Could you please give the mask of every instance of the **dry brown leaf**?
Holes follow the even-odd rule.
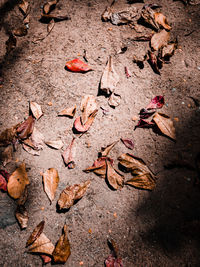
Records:
[[[91,95],[85,95],[82,99],[81,103],[81,107],[80,108],[82,112],[81,119],[82,124],[85,125],[85,124],[88,120],[91,114],[96,110],[97,110],[97,105],[96,101],[95,96]]]
[[[102,15],[101,16],[102,20],[106,22],[110,20],[112,14],[112,10],[111,7],[106,7],[106,8]]]
[[[45,221],[41,221],[36,227],[33,231],[26,243],[26,247],[27,247],[34,243],[36,239],[40,236],[43,231],[44,227]]]
[[[43,172],[43,178],[44,190],[46,193],[51,203],[54,199],[55,198],[55,194],[59,181],[58,171],[57,170],[53,168],[49,168],[44,174]]]
[[[19,5],[18,4],[19,8],[23,14],[24,15],[26,15],[28,11],[29,7],[29,5],[28,1],[24,0],[22,0],[20,4]]]
[[[55,140],[53,141],[54,140],[45,142],[46,144],[47,145],[51,147],[51,148],[58,149],[58,150],[62,148],[63,146],[63,144],[62,140]]]
[[[81,199],[90,185],[90,180],[87,180],[86,182],[79,184],[75,184],[71,186],[66,187],[61,193],[58,201],[58,205],[61,210],[64,209],[68,209],[73,205],[75,200],[77,200]]]
[[[158,50],[163,47],[167,45],[168,42],[170,37],[170,33],[163,29],[163,30],[158,33],[156,33],[152,36],[151,41],[151,47],[155,50],[157,51]]]
[[[139,12],[138,8],[134,7],[135,6],[131,6],[125,9],[121,10],[120,10],[117,12],[113,12],[110,17],[111,23],[115,25],[128,24],[132,24],[134,25],[136,23],[140,16],[140,12]]]
[[[161,58],[168,59],[173,55],[175,50],[176,50],[177,46],[177,42],[173,42],[175,43],[171,43],[164,47],[163,47],[161,55],[163,57]]]
[[[167,30],[171,30],[171,27],[168,23],[166,18],[162,13],[158,12],[156,12],[155,14],[154,12],[154,17],[155,21],[158,25],[163,27],[163,28]]]
[[[55,247],[54,246],[50,240],[48,239],[44,233],[41,233],[34,242],[35,243],[32,243],[29,247],[28,252],[33,253],[39,253],[43,254],[52,255],[53,252]]]
[[[28,13],[24,18],[23,22],[25,25],[29,23],[30,21],[30,15]]]
[[[18,128],[20,124],[18,124],[14,126],[5,130],[2,133],[1,131],[0,138],[0,146],[6,146],[10,144],[13,144],[15,139],[16,139],[17,128]]]
[[[106,157],[114,146],[115,146],[118,141],[116,141],[112,143],[105,147],[102,147],[100,152],[99,153],[101,157]]]
[[[134,177],[125,183],[141,189],[153,190],[156,184],[156,180],[154,175],[142,159],[135,157],[132,155],[128,153],[124,154],[122,154],[118,159],[120,163],[120,164],[126,171],[130,171],[132,174],[133,176]]]
[[[43,13],[45,14],[49,14],[50,13],[52,9],[54,9],[58,1],[59,0],[51,0],[53,1],[48,1],[48,2],[44,4],[43,9]]]
[[[102,91],[103,91],[108,95],[114,91],[116,86],[119,81],[119,77],[115,70],[114,69],[112,61],[112,57],[110,56],[108,60],[108,62],[104,71],[101,78],[101,83],[100,87]]]
[[[87,168],[84,170],[83,171],[87,173],[92,172],[93,172],[97,175],[100,176],[100,177],[105,179],[106,177],[106,161],[110,161],[112,165],[113,161],[111,158],[107,157],[101,157],[94,161],[94,162],[92,166]]]
[[[32,102],[31,100],[30,104],[30,108],[33,115],[37,120],[43,115],[43,113],[40,105],[35,102]]]
[[[46,264],[51,262],[52,260],[52,258],[44,254],[40,254],[41,259],[42,257],[43,264]]]
[[[24,143],[23,142],[22,146],[25,151],[34,156],[40,156],[40,151],[34,149],[30,146]]]
[[[58,116],[67,116],[71,118],[73,118],[76,112],[76,104],[75,106],[68,108],[65,109],[58,113]]]
[[[25,207],[26,206],[20,205],[18,205],[16,210],[15,213],[16,218],[21,228],[22,229],[23,229],[27,228],[28,222],[28,213]]]
[[[173,122],[170,118],[170,117],[162,113],[156,113],[153,117],[153,119],[156,124],[162,133],[167,136],[174,140],[176,140],[175,128],[174,127]]]
[[[67,225],[64,225],[63,229],[63,233],[59,239],[53,252],[53,256],[52,254],[55,263],[62,263],[62,264],[66,262],[69,257],[71,253],[70,249],[70,245],[69,240],[67,234]]]
[[[70,144],[63,153],[62,155],[64,162],[69,169],[71,169],[75,168],[75,164],[74,160],[76,153],[76,148],[74,144],[75,140],[74,136]]]
[[[14,35],[19,37],[26,36],[28,32],[27,27],[24,25],[20,27],[13,30],[13,33]]]
[[[29,180],[27,174],[25,166],[25,163],[22,163],[11,175],[8,181],[7,188],[8,186],[8,192],[11,197],[15,199],[16,199],[20,198],[23,193],[24,193],[25,187],[29,184]]]
[[[3,163],[2,163],[4,167],[9,163],[12,161],[13,157],[13,146],[9,145],[10,146],[6,147],[4,151],[2,152],[1,159]]]
[[[29,139],[23,140],[23,142],[22,146],[24,149],[24,150],[33,155],[39,156],[40,154],[40,150],[42,150],[44,146],[44,138],[43,134],[38,131],[40,130],[36,130],[38,129],[34,127],[32,134]]]
[[[110,161],[106,161],[107,168],[106,169],[106,174],[107,180],[110,186],[116,190],[121,189],[122,189],[122,188],[124,184],[124,176],[123,176],[116,171],[112,166],[111,162]]]
[[[116,107],[120,105],[121,100],[121,96],[120,95],[113,92],[109,98],[108,100],[108,104],[112,107]]]
[[[22,123],[21,123],[17,129],[18,138],[19,136],[21,139],[25,139],[29,137],[32,133],[34,128],[35,119],[31,116],[30,116]]]
[[[25,203],[28,197],[28,190],[26,186],[23,193],[17,201],[17,205],[19,206],[23,206]]]
[[[145,22],[151,25],[156,29],[158,30],[159,28],[159,26],[155,20],[154,13],[155,15],[155,11],[151,8],[148,6],[146,6],[146,7],[142,9],[141,15]]]
[[[97,114],[98,110],[96,110],[91,114],[90,115],[86,123],[83,125],[81,121],[81,117],[76,118],[76,120],[74,122],[74,129],[79,133],[84,133],[88,131],[94,120]]]

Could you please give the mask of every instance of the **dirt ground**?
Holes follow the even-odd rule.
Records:
[[[44,232],[55,245],[61,233],[64,223],[68,224],[71,249],[71,255],[64,266],[77,267],[83,262],[82,266],[93,267],[104,266],[104,261],[110,252],[107,243],[107,238],[113,238],[118,245],[120,254],[126,267],[137,266],[200,266],[200,189],[194,182],[199,178],[195,171],[184,168],[165,169],[163,165],[180,155],[194,166],[196,154],[200,151],[200,108],[191,98],[200,99],[199,87],[200,81],[200,50],[199,46],[200,6],[185,6],[181,1],[163,0],[153,2],[162,6],[162,10],[172,27],[171,35],[178,38],[178,48],[168,64],[164,65],[160,75],[155,74],[149,64],[145,62],[143,70],[133,63],[133,56],[143,56],[148,49],[148,42],[138,42],[131,40],[138,34],[127,25],[115,26],[108,22],[102,22],[101,15],[109,1],[85,0],[60,0],[57,6],[59,12],[70,14],[71,20],[57,22],[48,37],[34,44],[34,39],[44,35],[46,31],[46,24],[40,22],[41,7],[45,1],[30,1],[31,11],[31,19],[27,36],[17,38],[17,47],[7,56],[5,43],[8,38],[7,32],[21,23],[22,17],[17,5],[17,1],[1,1],[0,12],[1,27],[0,36],[0,52],[1,72],[4,82],[0,89],[0,119],[1,131],[18,123],[28,116],[29,101],[35,101],[42,106],[44,116],[36,122],[36,127],[44,134],[46,141],[61,138],[66,145],[70,142],[73,136],[77,136],[76,168],[70,170],[65,167],[61,155],[61,151],[45,147],[40,156],[32,156],[21,148],[15,152],[13,161],[4,168],[11,173],[22,160],[27,166],[30,183],[28,200],[26,206],[29,213],[29,222],[26,230],[21,231],[14,215],[16,204],[4,193],[0,191],[0,250],[1,257],[0,266],[12,266],[27,267],[42,266],[42,261],[39,256],[25,253],[25,244],[31,232],[41,220],[45,220]],[[93,173],[85,174],[82,170],[92,165],[101,147],[121,138],[133,138],[135,146],[133,154],[142,158],[158,177],[157,187],[152,192],[141,190],[126,186],[120,191],[112,191],[104,181]],[[134,129],[136,122],[132,120],[132,116],[137,116],[140,109],[146,106],[155,95],[164,95],[166,103],[161,111],[173,118],[176,131],[177,143],[155,133],[150,129]],[[72,132],[73,119],[58,117],[57,113],[66,107],[77,105],[78,109],[76,116],[80,115],[80,104],[82,97],[87,94],[97,95],[98,106],[110,110],[105,116],[100,108],[94,122],[89,131],[80,137]],[[109,56],[113,56],[114,67],[121,78],[116,91],[122,95],[121,104],[114,109],[108,106],[106,96],[98,95],[99,82]],[[61,191],[68,185],[82,182],[91,178],[91,185],[86,195],[67,212],[62,213],[56,212],[56,202]],[[51,206],[43,189],[41,173],[52,167],[59,171],[60,180],[55,199]],[[79,57],[82,61],[84,49],[86,49],[88,64],[95,70],[84,74],[69,72],[64,68],[66,61]],[[130,151],[119,141],[110,154],[117,168],[117,156]],[[124,71],[126,65],[133,75],[127,80]],[[116,54],[124,44],[129,48],[124,54]],[[128,5],[125,0],[121,0],[116,3],[122,9]],[[135,7],[141,7],[143,3],[136,3]],[[126,179],[131,175],[125,174]],[[145,0],[144,3],[153,3]]]

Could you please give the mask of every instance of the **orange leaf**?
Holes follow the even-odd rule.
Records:
[[[68,61],[66,64],[66,68],[71,71],[74,72],[80,72],[82,73],[87,72],[93,69],[90,68],[92,67],[90,67],[85,63],[79,59],[73,59],[75,60]]]
[[[88,118],[88,119],[84,125],[83,125],[81,121],[81,117],[78,117],[74,122],[74,128],[75,128],[77,132],[82,133],[83,133],[89,130],[89,129],[93,122],[98,110],[96,110],[92,113],[91,113],[89,117]]]
[[[55,192],[57,188],[59,181],[58,171],[57,170],[53,168],[49,168],[44,174],[43,172],[43,176],[44,190],[46,193],[50,201],[51,203],[55,197]]]

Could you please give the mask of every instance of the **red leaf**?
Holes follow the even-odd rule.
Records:
[[[7,182],[10,176],[10,175],[7,171],[3,170],[0,170],[0,189],[4,191],[7,191]]]
[[[112,255],[109,255],[107,259],[105,261],[105,266],[108,267],[123,267],[122,259],[120,258],[116,258]]]
[[[26,119],[28,120],[26,120],[22,123],[20,125],[17,129],[18,136],[22,139],[25,139],[29,137],[32,133],[34,126],[35,119],[31,116],[30,116]]]
[[[125,67],[125,73],[127,78],[131,77],[131,74],[126,66]]]
[[[79,59],[73,59],[75,60],[68,61],[66,64],[66,68],[71,71],[74,72],[83,72],[81,73],[87,72],[93,69],[90,68],[92,67],[90,67],[85,63]]]
[[[143,119],[141,119],[137,122],[139,123],[135,126],[135,130],[137,128],[150,128],[154,126],[155,124],[155,123],[147,121]]]
[[[121,138],[121,140],[125,146],[129,149],[133,150],[134,146],[134,145],[133,141],[129,139],[125,139]]]
[[[153,98],[150,103],[146,108],[147,109],[159,109],[163,107],[164,103],[164,97],[162,96],[157,96]]]
[[[96,110],[92,113],[91,113],[88,119],[84,125],[83,125],[81,121],[81,117],[78,117],[74,122],[74,128],[75,128],[77,132],[83,133],[89,130],[89,129],[92,124],[98,110]]]

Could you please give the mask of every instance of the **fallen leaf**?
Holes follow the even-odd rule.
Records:
[[[110,20],[113,25],[131,24],[135,24],[139,18],[140,17],[140,13],[137,7],[132,6],[120,11],[116,12],[112,12],[109,20]]]
[[[6,51],[8,55],[16,46],[17,42],[17,41],[16,37],[11,33],[9,36],[9,38],[6,42]]]
[[[110,56],[107,63],[106,67],[103,73],[101,78],[101,82],[100,86],[101,90],[105,92],[105,93],[109,95],[109,94],[113,92],[116,86],[119,81],[119,77],[115,70],[114,69],[112,61],[112,57]]]
[[[156,182],[155,177],[151,171],[147,166],[144,161],[140,158],[138,158],[128,153],[124,154],[122,154],[118,159],[120,164],[126,171],[130,171],[132,173],[133,177],[133,178],[125,182],[125,184],[131,185],[137,188],[142,189],[153,190],[156,184]]]
[[[163,47],[167,45],[168,42],[170,37],[170,33],[163,29],[164,30],[162,30],[158,33],[156,33],[152,36],[151,41],[151,47],[156,51]]]
[[[157,109],[159,109],[163,107],[164,103],[165,103],[164,98],[163,96],[157,96],[153,98],[150,103],[146,108],[146,110]]]
[[[28,32],[27,27],[24,25],[20,27],[13,30],[13,34],[16,36],[21,37],[26,36]]]
[[[76,112],[76,104],[75,106],[68,108],[65,109],[58,113],[58,116],[67,116],[73,118]]]
[[[157,30],[159,29],[159,25],[158,24],[155,20],[155,15],[154,17],[155,12],[149,5],[145,5],[142,10],[141,15],[145,22],[149,24],[155,28]]]
[[[92,172],[93,172],[97,175],[105,179],[106,177],[106,161],[110,161],[111,163],[112,164],[113,164],[113,160],[111,158],[107,157],[101,157],[94,161],[94,162],[92,166],[87,168],[84,170],[83,171],[87,173]]]
[[[64,209],[69,209],[74,203],[74,201],[81,199],[90,185],[90,180],[87,180],[86,182],[79,184],[75,184],[71,186],[66,187],[61,193],[58,201],[58,205],[61,210]]]
[[[151,128],[155,126],[155,123],[154,122],[150,122],[143,119],[141,119],[137,122],[139,123],[135,126],[135,130],[137,128]]]
[[[22,146],[24,149],[24,150],[33,155],[39,156],[40,154],[40,150],[42,150],[44,146],[44,138],[43,134],[38,131],[40,130],[36,130],[38,129],[34,127],[32,134],[29,139],[27,139],[23,140],[23,142]]]
[[[2,133],[1,131],[0,138],[0,146],[6,146],[10,144],[13,144],[15,139],[16,139],[17,129],[18,128],[20,124],[18,124],[14,126],[5,130]]]
[[[51,262],[52,260],[52,258],[47,255],[43,254],[40,254],[41,259],[42,257],[43,263],[44,264],[46,264]]]
[[[73,138],[70,144],[63,153],[62,155],[64,162],[69,169],[71,169],[75,168],[75,164],[74,160],[76,152],[76,147],[74,146],[75,138]]]
[[[41,16],[43,21],[44,19],[45,23],[46,21],[53,20],[56,22],[62,21],[65,20],[70,20],[70,16],[68,15],[51,14],[46,14],[42,13]]]
[[[101,16],[102,20],[106,22],[110,20],[112,14],[112,10],[111,7],[106,7],[106,8]]]
[[[40,151],[36,150],[35,150],[31,147],[30,146],[25,144],[24,142],[22,145],[22,146],[25,151],[34,156],[40,156]]]
[[[1,159],[3,163],[3,165],[4,167],[13,160],[13,146],[9,145],[10,146],[6,147],[4,151],[2,152]]]
[[[164,60],[168,60],[169,62],[169,58],[174,54],[174,52],[177,48],[177,41],[174,42],[169,44],[163,47],[161,54],[162,58],[164,58]]]
[[[68,61],[66,64],[66,68],[71,71],[74,72],[80,72],[82,73],[87,72],[91,70],[92,70],[88,65],[79,59],[73,59],[75,60]]]
[[[44,233],[41,233],[34,242],[34,243],[29,246],[28,252],[33,253],[38,253],[43,254],[52,255],[53,252],[55,247],[54,246],[50,240],[48,239]]]
[[[141,109],[139,115],[140,115],[140,119],[146,119],[150,117],[154,114],[156,110],[151,110],[153,109],[147,110],[146,108],[144,109],[145,108]]]
[[[19,206],[17,206],[17,208],[15,212],[15,215],[18,222],[21,228],[22,229],[23,229],[27,228],[28,224],[28,213],[25,207],[26,206],[21,205]]]
[[[26,243],[26,247],[27,247],[34,243],[36,239],[40,236],[43,231],[44,227],[45,221],[41,221],[36,227],[33,231]]]
[[[24,139],[28,138],[32,133],[34,128],[35,119],[31,116],[30,116],[22,123],[21,123],[17,129],[17,133],[19,138]]]
[[[113,92],[109,98],[108,100],[108,104],[112,107],[116,107],[120,105],[121,100],[121,96],[120,95]]]
[[[29,7],[29,5],[28,1],[24,0],[23,0],[19,3],[18,7],[19,5],[19,8],[23,14],[24,15],[26,15],[28,11]]]
[[[30,104],[30,108],[33,115],[37,120],[43,115],[43,113],[40,105],[35,102],[32,102],[31,100]]]
[[[67,225],[64,225],[63,229],[63,233],[59,239],[54,250],[52,255],[55,263],[62,263],[62,264],[66,262],[69,257],[71,253],[70,249],[70,245],[69,240],[67,234]]]
[[[7,190],[7,183],[9,179],[10,175],[7,171],[4,170],[0,170],[0,190],[2,190],[6,192]]]
[[[82,133],[83,133],[89,130],[90,126],[91,126],[98,111],[99,110],[95,110],[92,114],[91,113],[86,123],[83,125],[81,121],[81,117],[76,118],[76,120],[74,122],[74,128],[75,128],[77,132]]]
[[[95,96],[91,95],[85,95],[82,99],[81,103],[81,107],[80,108],[82,112],[81,119],[82,124],[84,125],[87,121],[92,113],[96,110],[97,110],[97,105]]]
[[[23,206],[27,200],[28,196],[28,190],[26,186],[23,193],[17,201],[17,205],[19,206]]]
[[[50,34],[53,29],[55,25],[55,20],[53,19],[51,19],[49,23],[47,25],[47,36]]]
[[[162,133],[167,136],[174,140],[176,140],[175,129],[173,123],[173,122],[170,118],[170,117],[162,113],[157,113],[153,116],[153,120],[156,124]]]
[[[102,147],[100,152],[99,153],[100,157],[106,157],[114,146],[115,146],[118,141],[116,141],[110,144],[105,147]]]
[[[105,261],[105,266],[108,267],[123,267],[122,259],[118,257],[118,248],[114,240],[112,238],[111,240],[107,240],[108,244],[109,247],[111,251],[111,255],[109,255]]]
[[[134,144],[132,140],[130,139],[125,139],[121,138],[122,143],[128,148],[128,149],[133,150],[134,146]]]
[[[152,51],[148,51],[148,57],[149,55],[148,61],[152,68],[155,73],[160,74],[159,66],[157,65],[159,65],[158,58]]]
[[[124,176],[123,176],[116,171],[113,167],[111,163],[111,162],[106,160],[106,177],[109,184],[112,188],[116,190],[121,189],[122,189],[124,182]]]
[[[43,9],[44,14],[49,14],[55,7],[58,1],[59,0],[51,0],[53,1],[48,1],[48,2],[44,4]]]
[[[62,148],[63,146],[63,144],[62,140],[58,140],[52,141],[54,140],[50,141],[47,141],[45,142],[46,144],[47,145],[51,147],[51,148],[58,149],[58,150]]]
[[[167,30],[171,30],[171,27],[168,23],[166,18],[163,14],[159,12],[155,12],[154,14],[154,18],[156,23],[157,24]]]
[[[30,183],[28,178],[25,166],[25,163],[22,163],[11,175],[9,178],[7,186],[8,190],[8,194],[13,198],[16,199],[20,198],[24,191],[26,186]]]
[[[51,203],[54,199],[55,198],[55,194],[59,181],[58,171],[57,170],[53,168],[49,168],[49,169],[44,172],[46,173],[43,173],[43,178],[44,190],[48,197]]]

